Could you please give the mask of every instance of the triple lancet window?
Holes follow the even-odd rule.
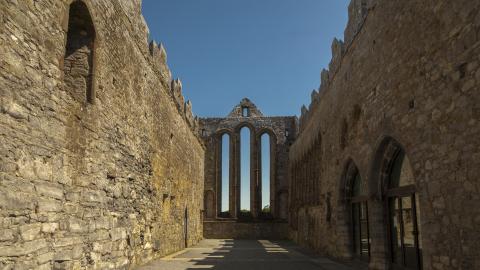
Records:
[[[262,130],[258,132],[252,127],[248,125],[242,125],[235,129],[235,132],[225,131],[220,132],[217,138],[218,155],[217,172],[217,215],[221,218],[258,219],[271,218],[275,217],[273,211],[277,201],[283,200],[284,205],[285,198],[277,197],[279,198],[272,197],[271,190],[273,189],[272,180],[275,174],[274,169],[275,159],[274,155],[275,137],[271,131],[267,130]]]

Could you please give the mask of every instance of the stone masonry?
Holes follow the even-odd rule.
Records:
[[[312,93],[312,103],[302,109],[298,136],[290,152],[290,167],[291,175],[290,220],[291,236],[295,241],[320,253],[341,259],[350,259],[355,256],[352,244],[352,218],[349,212],[349,169],[353,164],[361,178],[368,212],[369,234],[368,241],[370,256],[365,262],[372,269],[392,269],[388,224],[385,174],[395,149],[401,149],[410,162],[417,204],[423,269],[480,269],[480,182],[477,176],[480,171],[480,2],[468,0],[441,1],[425,0],[393,1],[369,0],[353,0],[350,6],[350,19],[345,34],[345,42],[335,40],[332,45],[333,58],[328,69],[322,72],[320,89]],[[316,187],[313,197],[307,195],[310,186]]]
[[[0,269],[126,269],[193,244],[202,238],[204,147],[197,135],[198,123],[191,114],[191,103],[184,103],[179,80],[172,81],[166,61],[166,53],[161,45],[147,43],[148,29],[140,13],[141,1],[120,1],[100,0],[92,1],[48,0],[44,1],[8,0],[0,4],[0,201]]]
[[[312,92],[310,105],[302,107],[300,117],[265,117],[249,99],[243,99],[226,118],[197,118],[192,113],[192,103],[183,97],[181,80],[171,78],[165,48],[154,41],[148,42],[148,29],[141,13],[141,0],[3,0],[0,6],[0,269],[132,269],[153,259],[182,250],[204,238],[290,239],[316,252],[362,268],[377,269],[471,270],[480,268],[480,91],[480,0],[351,0],[344,40],[333,40],[330,68],[321,72],[321,86]],[[250,128],[250,212],[240,211],[240,129]],[[261,211],[261,137],[264,133],[270,135],[270,212]],[[226,133],[230,139],[229,211],[221,212],[221,170],[222,137]]]
[[[245,98],[238,104],[226,118],[200,118],[200,132],[206,146],[205,167],[205,223],[205,236],[216,238],[255,238],[260,235],[264,238],[275,238],[282,237],[279,232],[288,232],[284,223],[288,215],[288,152],[297,132],[297,117],[265,117],[256,106],[250,100]],[[241,169],[240,132],[242,128],[249,128],[250,134],[250,216],[244,216],[240,211]],[[266,215],[262,213],[261,204],[262,184],[261,147],[261,136],[267,133],[270,138],[270,212]],[[221,211],[222,173],[222,138],[225,134],[229,136],[229,194],[229,213],[223,217]],[[236,225],[230,221],[235,220],[242,222],[254,222],[258,224],[244,225]],[[282,229],[272,231],[270,223],[274,221],[279,222],[276,226]],[[266,220],[270,221],[266,224],[262,225]]]

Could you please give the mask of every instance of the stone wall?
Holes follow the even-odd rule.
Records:
[[[290,203],[290,221],[291,235],[296,241],[321,253],[340,258],[351,258],[353,254],[348,208],[346,172],[348,165],[354,162],[363,181],[363,187],[368,198],[371,254],[369,264],[371,269],[387,269],[390,264],[386,222],[383,174],[393,145],[404,150],[410,162],[417,196],[424,269],[480,269],[480,233],[480,183],[477,176],[480,172],[480,94],[480,2],[468,0],[446,1],[421,0],[401,1],[371,1],[353,0],[350,9],[350,20],[345,35],[345,43],[335,40],[332,46],[333,56],[330,69],[322,71],[320,91],[312,93],[312,105],[303,108],[300,123],[300,133],[290,152],[291,188],[299,188],[299,192],[292,191]],[[303,195],[308,183],[317,188],[313,198]],[[320,162],[310,162],[316,158]]]
[[[0,143],[0,269],[127,269],[156,257],[177,251],[202,239],[204,147],[197,137],[198,123],[191,113],[191,103],[183,103],[179,81],[172,82],[164,48],[155,43],[147,44],[148,30],[140,13],[140,1],[84,0],[87,12],[69,17],[69,0],[43,1],[7,0],[0,3]],[[93,24],[94,32],[86,31],[89,18]],[[73,43],[66,37],[69,30],[72,34]],[[74,33],[72,25],[79,29]]]
[[[289,238],[288,227],[288,222],[237,222],[233,220],[216,221],[208,220],[204,222],[204,237],[208,239],[252,239],[256,240],[260,239],[275,240],[286,240]]]

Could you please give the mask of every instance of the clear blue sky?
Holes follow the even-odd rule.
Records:
[[[321,68],[328,66],[331,58],[331,43],[334,37],[343,39],[343,32],[347,21],[349,0],[143,0],[143,13],[147,21],[152,39],[163,43],[167,50],[168,62],[174,76],[182,79],[185,97],[193,102],[193,111],[198,116],[225,116],[244,96],[249,98],[267,115],[298,115],[302,104],[309,104],[311,90],[319,88]]]

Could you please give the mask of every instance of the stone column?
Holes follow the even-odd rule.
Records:
[[[215,164],[216,168],[215,169],[216,173],[215,176],[215,192],[216,190],[215,199],[215,217],[218,217],[221,212],[222,200],[222,135],[218,135],[215,140],[214,144],[215,154]]]
[[[261,140],[252,131],[251,136],[251,142],[250,146],[251,150],[250,163],[250,202],[252,217],[257,218],[261,210],[261,186],[262,182],[261,175]]]
[[[269,167],[270,173],[270,177],[269,181],[270,187],[270,212],[273,216],[275,218],[279,216],[277,204],[276,206],[277,201],[276,196],[276,195],[278,191],[277,174],[276,176],[277,168],[277,140],[276,136],[270,135],[270,169]]]
[[[240,206],[240,198],[239,194],[240,190],[240,156],[239,134],[231,134],[230,143],[229,163],[230,165],[229,180],[230,184],[229,195],[229,202],[230,216],[237,219]]]

